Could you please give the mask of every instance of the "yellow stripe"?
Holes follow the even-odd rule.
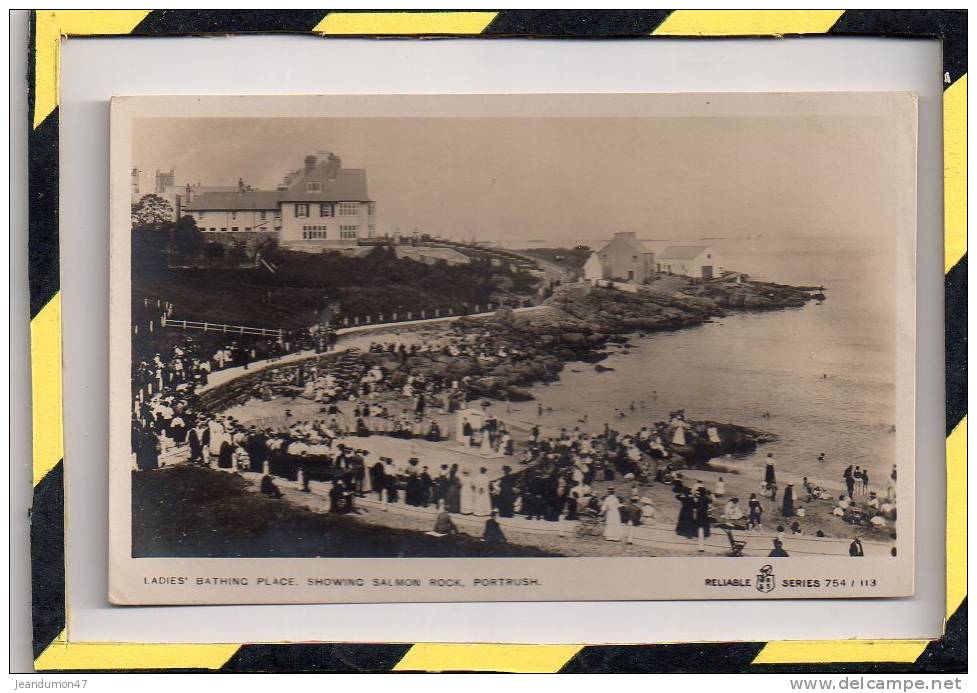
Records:
[[[947,590],[946,613],[947,619],[958,609],[967,593],[967,420],[965,416],[946,441],[947,468],[947,528],[946,533],[947,571]]]
[[[775,35],[824,33],[843,15],[843,10],[676,10],[652,33],[659,35],[694,36],[728,36]]]
[[[855,640],[829,640],[825,641],[780,641],[767,643],[752,664],[846,663],[867,662],[914,662],[929,643],[925,640],[881,640],[877,641]]]
[[[331,12],[312,30],[318,33],[334,35],[411,35],[434,34],[477,34],[483,31],[498,13],[493,11],[479,12]]]
[[[31,344],[32,412],[33,442],[33,481],[35,485],[63,458],[62,419],[62,362],[61,339],[61,310],[60,293],[57,293],[32,320],[30,328]]]
[[[237,644],[140,644],[118,643],[71,643],[66,641],[66,635],[63,631],[58,637],[35,661],[35,669],[39,671],[62,670],[74,670],[78,671],[106,669],[117,670],[134,670],[187,668],[217,670],[241,647]]]
[[[961,258],[967,250],[967,155],[966,146],[967,124],[967,74],[963,76],[946,89],[943,96],[944,112],[943,130],[944,150],[944,201],[945,271],[949,271]]]
[[[128,34],[151,10],[36,10],[35,14],[36,22],[35,49],[35,104],[33,118],[33,127],[37,128],[58,104],[60,47],[61,36],[83,36]]]
[[[527,673],[553,673],[558,671],[582,648],[577,645],[513,645],[491,644],[416,644],[411,647],[400,662],[394,667],[393,671],[473,671]]]

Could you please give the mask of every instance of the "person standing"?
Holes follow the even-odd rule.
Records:
[[[851,544],[850,543],[849,552],[850,557],[864,557],[864,550],[861,542],[858,536],[855,535]]]
[[[461,513],[461,502],[462,482],[458,475],[458,469],[457,464],[453,464],[450,469],[447,480],[444,506],[446,511],[450,513]]]
[[[487,468],[481,467],[478,476],[474,479],[472,484],[474,496],[473,501],[472,514],[481,517],[485,517],[492,514],[492,509],[490,487],[490,481],[487,475]]]
[[[621,521],[621,516],[620,509],[621,503],[612,486],[601,505],[601,512],[604,516],[605,524],[603,535],[604,539],[608,541],[620,541],[624,536],[625,532],[625,528]]]
[[[766,459],[765,476],[764,478],[767,485],[776,485],[775,461],[774,458],[773,453],[767,453]]]
[[[784,517],[791,517],[795,515],[794,503],[793,484],[788,483],[785,487],[782,504],[782,513]]]
[[[503,467],[503,475],[498,482],[498,494],[496,501],[499,516],[505,518],[510,518],[514,516],[514,491],[515,481],[511,474],[511,468],[507,465]]]
[[[762,523],[762,518],[763,508],[755,493],[751,493],[748,503],[748,529],[754,530],[763,528]]]
[[[855,481],[854,477],[853,466],[849,465],[845,470],[843,475],[843,479],[847,489],[847,494],[849,498],[853,497],[855,489]]]

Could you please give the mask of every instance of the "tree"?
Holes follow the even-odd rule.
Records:
[[[171,247],[173,251],[179,255],[186,257],[191,257],[199,254],[203,246],[203,235],[195,223],[192,217],[188,216],[183,216],[173,225],[171,236]]]
[[[131,206],[131,216],[133,228],[157,227],[164,223],[172,221],[174,214],[173,208],[167,200],[155,194],[149,194],[144,196],[136,203]]]

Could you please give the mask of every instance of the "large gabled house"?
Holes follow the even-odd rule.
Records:
[[[277,235],[282,245],[304,247],[355,247],[359,239],[372,237],[375,233],[375,202],[369,198],[365,169],[343,169],[339,157],[331,153],[306,156],[303,169],[289,174],[285,182],[275,191],[254,190],[240,182],[237,192],[211,192],[198,195],[182,208],[204,233],[269,233]]]
[[[343,169],[339,156],[329,153],[325,156],[306,156],[303,174],[299,176],[284,190],[278,191],[282,218],[281,242],[285,244],[310,241],[322,246],[343,245],[355,245],[358,239],[374,237],[375,231],[375,202],[368,197],[366,169]]]

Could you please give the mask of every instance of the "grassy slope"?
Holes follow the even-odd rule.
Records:
[[[431,537],[424,533],[365,524],[350,517],[316,513],[295,507],[285,501],[265,498],[248,490],[249,482],[235,475],[205,469],[183,466],[148,472],[133,472],[133,556],[138,557],[432,557],[547,556],[547,552],[529,547],[510,545],[495,547],[467,537]]]

